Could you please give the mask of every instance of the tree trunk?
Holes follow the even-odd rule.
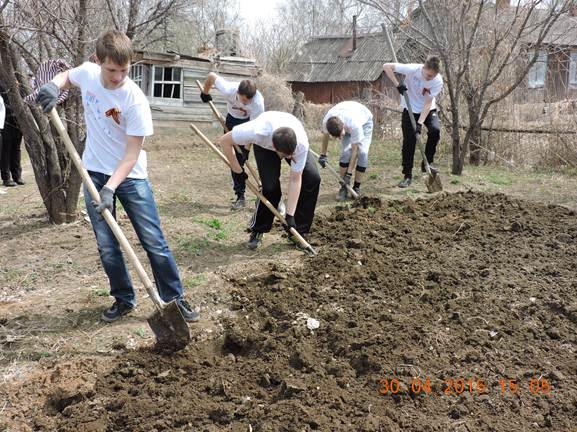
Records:
[[[474,104],[469,100],[469,107],[468,111],[469,115],[469,127],[470,131],[469,136],[469,163],[476,166],[480,166],[481,156],[481,149],[480,145],[481,135],[481,131],[479,121],[479,114],[478,110]]]
[[[451,173],[454,175],[461,175],[463,167],[461,163],[460,164],[461,158],[461,150],[460,129],[459,112],[457,108],[454,108],[451,110],[452,114],[451,129],[452,147],[452,166]]]
[[[4,31],[0,30],[0,78],[5,82],[8,89],[8,98],[24,138],[26,149],[29,154],[38,188],[50,220],[57,224],[73,221],[77,216],[76,212],[79,189],[78,175],[71,165],[70,160],[62,144],[54,138],[56,136],[52,131],[47,117],[43,115],[38,108],[29,108],[22,99],[19,91],[20,81],[25,90],[31,90],[26,83],[26,77],[20,69],[19,57],[9,43],[9,37]],[[4,23],[0,15],[0,29]]]

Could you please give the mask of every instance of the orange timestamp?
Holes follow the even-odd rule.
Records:
[[[527,392],[533,395],[549,395],[553,390],[549,381],[541,377],[534,377],[527,381],[522,382],[514,378],[500,378],[489,384],[487,380],[480,378],[453,377],[440,380],[433,379],[433,385],[431,378],[423,377],[414,377],[407,381],[403,381],[396,378],[392,378],[382,377],[379,381],[378,393],[382,395],[411,394],[409,395],[436,395],[457,396],[463,394],[480,395],[497,392],[503,395],[514,395],[523,392]],[[441,381],[440,386],[438,381]]]

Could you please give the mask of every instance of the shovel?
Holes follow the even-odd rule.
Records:
[[[264,196],[260,191],[258,187],[253,184],[250,180],[246,180],[246,184],[258,198],[275,216],[283,225],[287,225],[286,219],[282,215]],[[228,160],[218,147],[214,144],[193,124],[189,127],[226,163],[229,168],[231,168]],[[290,232],[297,240],[302,247],[312,256],[317,255],[316,251],[312,247],[298,232],[297,230],[291,227]]]
[[[432,170],[425,154],[421,141],[421,137],[419,133],[416,137],[416,144],[420,151],[427,176],[426,185],[429,193],[432,193],[442,191],[443,189],[440,177],[436,170]],[[416,131],[416,121],[413,114],[407,92],[405,91],[403,95],[411,123],[414,131]],[[398,63],[395,50],[394,50],[388,28],[383,25],[384,30],[388,47],[393,57],[394,62]]]
[[[326,166],[339,182],[342,185],[346,185],[345,186],[354,199],[357,199],[359,196],[349,184],[345,184],[340,176],[334,168],[327,163]],[[319,156],[319,155],[312,150],[310,148],[309,150],[318,160]]]
[[[106,208],[101,214],[109,226],[131,263],[135,268],[138,275],[157,310],[146,320],[155,335],[158,348],[168,351],[177,351],[183,349],[190,341],[190,334],[188,326],[181,313],[179,308],[174,300],[166,303],[161,299],[155,286],[149,278],[138,258],[110,211]],[[100,204],[100,196],[81,160],[55,108],[53,108],[49,114],[51,121],[62,139],[69,154],[93,200]]]

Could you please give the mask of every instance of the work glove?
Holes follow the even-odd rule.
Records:
[[[418,138],[421,135],[422,131],[422,124],[418,123],[416,123],[415,136],[416,137]]]
[[[403,94],[408,90],[404,83],[401,83],[397,86],[396,87],[398,91],[401,95],[405,95]]]
[[[60,88],[53,82],[51,81],[41,86],[36,98],[36,102],[40,104],[42,108],[44,113],[47,113],[53,109],[57,104],[58,99],[60,92]]]
[[[321,154],[319,157],[318,162],[321,166],[322,168],[326,168],[326,166],[328,162],[328,158],[326,154]]]
[[[233,170],[232,174],[233,178],[237,181],[242,182],[246,181],[248,178],[248,176],[244,170],[244,169],[239,173],[235,173]]]
[[[347,172],[341,180],[340,182],[342,186],[349,185],[350,185],[351,181],[352,174],[351,174]]]
[[[107,209],[112,212],[113,208],[114,198],[114,191],[106,186],[103,186],[99,193],[101,202],[97,203],[96,201],[92,201],[92,205],[94,206],[96,211],[101,214],[105,209]]]
[[[293,228],[296,230],[297,227],[296,224],[295,220],[294,215],[285,214],[287,215],[285,216],[286,224],[282,226],[284,228],[286,232],[290,234],[290,229]]]
[[[200,97],[202,101],[202,102],[207,103],[213,100],[211,95],[203,92],[200,93]]]

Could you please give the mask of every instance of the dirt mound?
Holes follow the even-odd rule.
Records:
[[[39,409],[27,411],[32,430],[85,431],[348,431],[452,431],[571,430],[577,417],[576,363],[577,311],[575,272],[577,221],[573,212],[556,206],[547,207],[498,195],[466,194],[441,194],[427,200],[386,202],[366,197],[354,206],[339,207],[316,223],[313,241],[319,245],[319,255],[296,268],[272,264],[253,279],[233,280],[233,307],[239,318],[224,321],[226,337],[213,345],[199,344],[168,358],[146,351],[125,353],[117,359],[112,369],[98,375],[94,386],[81,386]]]

